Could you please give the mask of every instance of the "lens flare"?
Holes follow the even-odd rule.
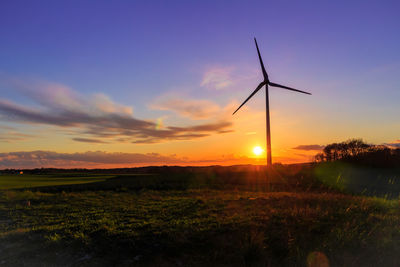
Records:
[[[158,118],[156,121],[156,128],[155,126],[156,130],[159,130],[163,128],[163,122],[162,118]]]

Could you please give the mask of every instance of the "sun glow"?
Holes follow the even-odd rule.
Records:
[[[264,150],[259,146],[255,146],[253,149],[253,153],[257,156],[261,155],[262,154]]]

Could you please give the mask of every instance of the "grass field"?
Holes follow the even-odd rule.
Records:
[[[104,181],[113,176],[99,175],[90,176],[84,175],[72,175],[68,174],[60,175],[33,175],[25,174],[21,175],[19,174],[17,175],[0,175],[0,189],[7,189],[28,188],[46,186],[53,186],[62,185],[77,184],[90,183]]]
[[[210,175],[177,173],[158,175],[116,175],[108,180],[103,177],[91,176],[86,179],[98,179],[90,183],[71,185],[51,186],[42,183],[36,184],[41,186],[28,189],[0,190],[0,265],[7,266],[202,266],[302,266],[328,260],[331,266],[400,266],[400,217],[399,200],[354,196],[324,187],[317,182],[311,183],[300,170],[297,181],[284,180],[286,187],[276,188],[271,192],[262,184],[257,185],[247,177],[247,187],[243,185],[245,181],[228,174],[236,183],[229,183],[218,175],[210,180]],[[297,186],[301,180],[306,186]]]
[[[327,186],[336,188],[341,191],[347,193],[361,194],[361,195],[382,197],[388,199],[398,199],[400,196],[400,169],[392,168],[379,168],[354,166],[347,163],[333,162],[335,163],[321,164],[315,168],[315,174],[316,178]]]

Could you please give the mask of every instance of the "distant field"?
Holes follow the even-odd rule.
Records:
[[[15,175],[0,175],[0,190],[5,189],[30,188],[34,187],[63,185],[76,184],[90,183],[103,181],[114,176],[100,175],[89,176],[83,175],[67,175],[69,174],[61,175],[41,175],[17,174]]]

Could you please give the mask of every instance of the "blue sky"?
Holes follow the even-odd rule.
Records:
[[[273,140],[278,155],[288,158],[297,153],[289,149],[295,145],[316,144],[320,145],[353,137],[360,137],[375,143],[390,143],[400,139],[399,108],[400,43],[398,10],[400,5],[397,1],[200,1],[48,1],[1,1],[0,6],[0,85],[1,99],[32,108],[39,104],[26,90],[41,90],[42,84],[57,84],[56,88],[66,87],[89,103],[94,96],[101,94],[114,104],[131,108],[135,118],[153,121],[160,120],[167,126],[182,127],[220,122],[212,112],[223,112],[244,100],[262,79],[252,37],[257,37],[270,78],[274,81],[312,92],[314,96],[308,97],[274,89],[271,93]],[[11,142],[4,137],[3,152],[39,150],[66,152],[65,146],[58,146],[60,142],[68,143],[71,138],[92,139],[87,133],[70,136],[71,128],[42,122],[28,121],[2,110],[0,114],[0,126],[14,128],[15,132],[36,136],[43,127],[49,127],[52,142],[47,144],[39,139],[31,138]],[[68,152],[102,151],[119,152],[122,148],[143,153],[177,154],[190,158],[189,147],[202,147],[216,132],[208,132],[206,137],[183,140],[165,140],[147,145],[127,144],[107,144],[79,142],[70,146]],[[247,137],[238,135],[240,131],[255,132],[260,144],[264,142],[262,123],[258,126],[239,121],[244,118],[228,118],[232,125],[232,133],[218,134],[221,140]],[[250,102],[247,117],[263,112],[264,99],[261,95]],[[201,104],[211,109],[207,114],[192,116],[182,109]],[[248,143],[244,142],[241,149],[221,148],[223,154],[231,154],[238,158],[246,156]],[[171,107],[176,99],[180,99],[181,110]]]

